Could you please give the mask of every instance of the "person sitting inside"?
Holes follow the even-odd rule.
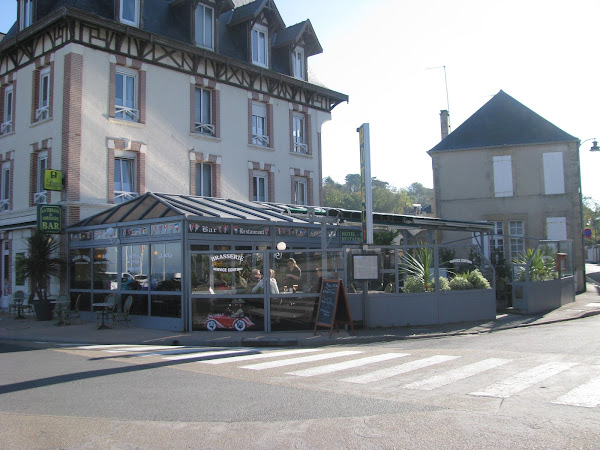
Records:
[[[237,299],[232,302],[232,308],[231,317],[237,318],[241,318],[245,316],[245,314],[242,308],[242,304],[245,303],[243,299]]]
[[[279,294],[279,291],[276,279],[275,278],[275,271],[272,269],[270,269],[269,288],[271,293]],[[251,292],[254,293],[258,293],[259,291],[264,292],[264,283],[265,285],[264,279],[262,279],[253,287]]]
[[[259,269],[253,269],[250,274],[250,276],[247,282],[246,293],[255,293],[257,292],[253,289],[262,281],[262,275]],[[260,286],[262,287],[262,283]]]

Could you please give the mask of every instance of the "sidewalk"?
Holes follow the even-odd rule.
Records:
[[[0,339],[8,340],[39,341],[79,344],[120,344],[216,346],[277,347],[281,346],[302,347],[315,347],[327,345],[351,345],[407,339],[431,338],[455,335],[478,334],[514,328],[540,325],[577,319],[600,314],[600,285],[589,279],[586,292],[576,296],[576,301],[548,313],[535,315],[499,314],[494,321],[396,328],[356,330],[355,335],[345,331],[335,332],[329,338],[329,330],[320,329],[314,337],[312,331],[300,332],[274,332],[270,334],[250,331],[241,332],[233,331],[203,331],[183,333],[123,326],[117,329],[96,330],[96,323],[77,324],[76,319],[70,326],[58,326],[52,321],[36,321],[33,317],[22,320],[15,320],[5,313],[0,314]]]

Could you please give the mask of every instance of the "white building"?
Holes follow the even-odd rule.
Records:
[[[26,239],[37,226],[37,204],[57,204],[63,208],[63,228],[110,206],[150,191],[298,204],[320,204],[321,170],[321,125],[331,118],[331,110],[349,97],[310,82],[307,78],[307,57],[323,52],[309,20],[286,28],[273,0],[259,0],[249,3],[224,0],[17,0],[17,22],[0,42],[0,188],[0,215],[3,306],[14,289],[28,289],[14,271],[14,260],[25,252]],[[44,170],[61,171],[64,179],[62,192],[44,189]]]

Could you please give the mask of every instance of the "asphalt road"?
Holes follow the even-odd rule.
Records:
[[[319,349],[264,349],[152,348],[140,346],[71,346],[0,341],[0,440],[3,448],[190,448],[520,448],[598,448],[600,432],[600,315],[587,319],[480,335]]]

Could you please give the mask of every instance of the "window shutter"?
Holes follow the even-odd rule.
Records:
[[[564,172],[563,157],[563,152],[550,152],[543,154],[544,179],[545,193],[546,195],[559,194],[565,194]]]
[[[567,234],[566,217],[548,217],[546,220],[547,235],[547,239],[552,240],[567,240]]]
[[[507,156],[499,156],[493,157],[494,187],[496,197],[508,197],[513,196],[512,160],[511,155]]]

